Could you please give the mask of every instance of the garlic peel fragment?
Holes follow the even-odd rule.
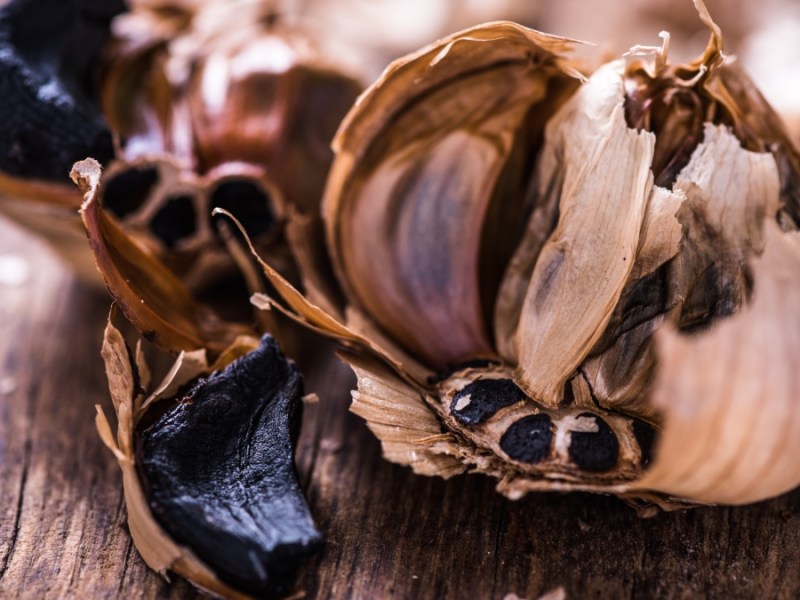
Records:
[[[521,310],[516,337],[517,376],[532,397],[550,406],[558,405],[566,381],[602,335],[634,264],[646,203],[652,187],[651,165],[655,136],[628,129],[623,113],[623,64],[618,62],[601,67],[547,124],[544,156],[551,152],[563,161],[565,171],[561,184],[559,223],[539,254]],[[573,143],[582,136],[584,141],[579,144]],[[570,336],[562,335],[567,328]]]
[[[99,163],[90,159],[77,163],[73,170],[73,178],[79,182],[85,194],[81,214],[98,267],[112,296],[116,299],[127,318],[147,337],[169,351],[191,350],[203,347],[219,353],[231,345],[237,337],[251,335],[251,328],[222,320],[206,306],[197,302],[180,280],[155,257],[134,242],[99,204],[98,196],[101,192]]]
[[[800,234],[783,234],[771,223],[765,228],[766,246],[763,255],[753,261],[753,302],[736,315],[718,323],[706,332],[687,337],[667,328],[656,335],[659,366],[653,394],[654,405],[665,414],[664,428],[653,466],[637,486],[717,503],[745,504],[777,495],[800,485],[800,468],[796,465],[800,451],[800,413],[797,409],[797,391],[800,380],[797,367],[800,362],[800,320],[797,309],[800,304]]]

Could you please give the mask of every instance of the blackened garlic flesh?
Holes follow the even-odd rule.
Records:
[[[299,431],[303,382],[297,368],[285,359],[274,340],[266,335],[258,348],[218,372],[198,381],[182,396],[177,405],[141,434],[139,469],[153,514],[174,540],[189,547],[227,583],[254,594],[287,592],[298,565],[322,543],[296,478],[292,451]]]

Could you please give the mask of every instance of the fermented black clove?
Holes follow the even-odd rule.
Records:
[[[121,0],[11,0],[0,9],[0,110],[4,116],[0,124],[0,171],[16,177],[65,182],[73,162],[90,155],[105,163],[113,156],[113,149],[110,132],[93,97],[93,78],[97,57],[109,34],[109,24],[112,17],[125,8]]]
[[[321,546],[322,539],[315,527],[296,478],[293,450],[299,430],[304,383],[296,367],[284,357],[273,337],[264,336],[259,347],[226,368],[194,383],[175,406],[142,433],[137,450],[139,471],[153,515],[175,541],[188,547],[224,581],[235,588],[259,595],[286,594],[299,564]]]

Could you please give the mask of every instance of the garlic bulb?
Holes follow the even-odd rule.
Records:
[[[212,208],[221,207],[234,212],[247,223],[248,232],[263,252],[290,265],[292,253],[317,252],[319,203],[332,154],[329,145],[338,124],[361,90],[361,84],[325,55],[299,25],[290,25],[275,14],[271,3],[248,0],[212,2],[140,2],[113,22],[114,37],[108,50],[101,94],[103,109],[114,132],[124,141],[116,161],[107,166],[103,179],[103,203],[134,236],[194,288],[231,269],[231,262],[220,241],[218,225],[210,216]],[[287,257],[286,244],[294,246]]]
[[[712,37],[703,56],[688,65],[670,65],[667,34],[661,48],[635,47],[628,57],[604,65],[584,80],[567,58],[572,42],[505,23],[492,23],[456,34],[391,65],[348,115],[334,142],[336,153],[323,206],[334,267],[348,303],[340,313],[322,309],[299,294],[268,265],[264,268],[282,299],[255,296],[256,306],[277,307],[307,326],[342,341],[343,355],[359,376],[352,407],[382,441],[386,457],[426,474],[487,473],[499,478],[498,491],[515,498],[531,490],[581,490],[609,493],[670,508],[696,503],[749,503],[800,485],[797,445],[800,427],[791,403],[800,351],[800,329],[790,308],[800,290],[799,159],[779,120],[743,72],[723,52],[720,32],[699,0],[695,4]]]

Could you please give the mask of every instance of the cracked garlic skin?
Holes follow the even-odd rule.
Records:
[[[329,144],[339,123],[360,92],[362,85],[343,71],[299,25],[286,24],[269,3],[213,0],[201,3],[135,2],[131,11],[114,20],[114,35],[105,57],[101,96],[104,113],[123,144],[120,154],[103,172],[104,204],[135,237],[194,288],[232,270],[222,240],[219,221],[210,215],[215,207],[236,214],[257,246],[274,260],[288,262],[298,252],[322,253],[318,207],[332,155]]]
[[[673,508],[696,503],[748,503],[800,485],[800,422],[790,418],[769,451],[740,453],[776,435],[770,423],[791,413],[800,331],[788,301],[800,294],[798,222],[798,157],[779,120],[733,61],[722,53],[722,36],[699,0],[699,16],[712,33],[704,56],[686,65],[670,66],[666,48],[637,48],[634,57],[605,64],[585,79],[566,58],[572,42],[505,23],[490,23],[447,38],[391,65],[348,115],[334,141],[336,155],[323,204],[331,256],[348,305],[341,313],[325,312],[293,291],[272,268],[264,268],[284,301],[256,297],[259,307],[278,306],[341,342],[359,380],[352,407],[382,441],[384,456],[423,474],[448,476],[469,470],[498,477],[498,491],[515,498],[533,490],[594,491]],[[738,390],[725,385],[732,369],[737,372]],[[694,364],[683,359],[679,352],[694,352]],[[762,373],[743,364],[764,365]]]

